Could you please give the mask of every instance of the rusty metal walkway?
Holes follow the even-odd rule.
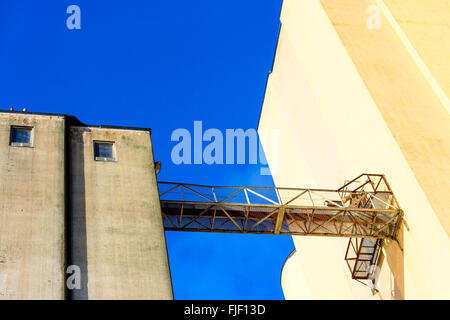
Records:
[[[345,258],[354,279],[369,279],[380,252],[383,239],[396,239],[402,220],[403,213],[384,175],[378,174],[362,174],[336,190],[295,188],[209,186],[180,183],[158,182],[164,227],[166,231],[188,231],[293,235],[314,236],[345,237],[350,238]]]
[[[319,189],[260,187],[228,187],[208,186],[180,183],[158,182],[159,187],[162,212],[165,230],[174,231],[190,231],[295,235],[395,239],[402,217],[402,212],[384,176],[379,174],[363,174],[335,190]]]

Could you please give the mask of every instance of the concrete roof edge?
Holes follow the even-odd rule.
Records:
[[[70,125],[74,126],[87,127],[99,128],[112,129],[131,130],[144,131],[148,131],[151,135],[151,128],[137,127],[120,126],[106,125],[88,125],[82,122],[74,116],[65,114],[51,113],[36,112],[3,110],[0,109],[0,113],[6,113],[28,115],[54,116],[59,117],[63,117],[67,119]]]

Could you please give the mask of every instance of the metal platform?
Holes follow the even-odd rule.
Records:
[[[384,176],[379,174],[363,174],[336,190],[295,188],[207,186],[181,183],[158,182],[165,230],[174,231],[186,231],[273,234],[362,238],[395,239],[402,217],[402,212]]]
[[[383,239],[396,239],[402,220],[403,213],[384,175],[378,174],[362,174],[336,190],[295,188],[208,186],[182,183],[158,182],[164,227],[166,231],[186,231],[293,235],[313,236],[346,237],[350,238],[345,257],[353,279],[370,279],[379,256]]]

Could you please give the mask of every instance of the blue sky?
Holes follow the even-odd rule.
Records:
[[[281,0],[237,0],[107,1],[1,0],[0,5],[0,109],[8,109],[11,105],[21,110],[25,106],[29,111],[73,114],[86,124],[102,124],[145,127],[151,127],[155,159],[162,161],[162,170],[157,179],[168,181],[178,181],[201,184],[269,186],[273,185],[272,177],[260,175],[260,165],[175,165],[171,160],[171,150],[176,143],[170,140],[171,133],[179,127],[192,131],[194,120],[202,120],[204,129],[213,128],[221,129],[256,128],[263,99],[267,75],[271,68],[278,32]],[[283,299],[280,283],[280,270],[285,259],[293,248],[292,239],[286,236],[271,236],[166,232],[175,299]],[[81,7],[81,30],[70,30],[66,28],[67,8],[71,3]]]

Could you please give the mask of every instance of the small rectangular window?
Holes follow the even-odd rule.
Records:
[[[100,161],[114,161],[116,160],[114,147],[114,143],[112,142],[103,142],[97,141],[95,142],[94,143],[94,156],[95,160]]]
[[[31,127],[17,127],[13,126],[12,128],[11,126],[10,141],[10,145],[13,146],[31,147],[32,145],[33,135],[33,128]]]

